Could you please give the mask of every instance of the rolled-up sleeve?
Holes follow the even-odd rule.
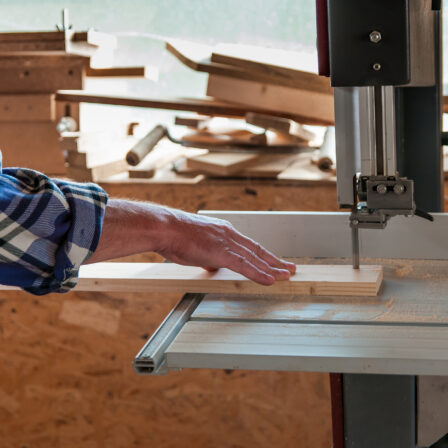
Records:
[[[90,183],[78,183],[49,178],[43,174],[32,170],[17,168],[4,168],[0,174],[0,284],[17,286],[33,294],[41,295],[53,292],[67,292],[76,285],[80,266],[93,254],[99,242],[107,201],[107,193],[97,185]]]

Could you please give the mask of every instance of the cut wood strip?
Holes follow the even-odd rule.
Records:
[[[381,266],[361,266],[360,270],[355,270],[349,265],[298,265],[296,274],[288,281],[280,281],[271,286],[263,286],[253,282],[227,269],[221,269],[216,272],[211,273],[197,267],[184,266],[168,263],[98,263],[81,267],[79,283],[76,289],[80,291],[141,291],[182,293],[186,292],[260,294],[316,295],[321,296],[331,295],[344,296],[376,296],[381,285],[383,275]]]
[[[56,101],[74,102],[77,103],[81,102],[99,104],[105,104],[149,108],[195,112],[206,115],[244,118],[247,112],[258,112],[287,118],[307,124],[329,124],[324,120],[317,119],[313,120],[308,118],[295,115],[281,110],[273,111],[267,110],[261,107],[257,107],[225,101],[220,101],[213,98],[150,98],[120,97],[91,93],[87,93],[81,90],[59,90],[56,94]]]
[[[210,153],[193,157],[187,159],[187,168],[200,171],[200,172],[224,176],[228,176],[238,172],[251,165],[257,161],[260,155],[256,154],[233,153]]]
[[[198,116],[196,117],[175,117],[175,121],[174,124],[176,125],[185,126],[197,129],[206,129],[211,119],[211,117],[207,116]]]
[[[182,141],[187,142],[191,145],[210,145],[211,147],[216,146],[258,146],[265,146],[267,143],[267,139],[265,133],[257,134],[245,129],[237,129],[217,130],[207,129],[184,135],[181,139]]]
[[[56,117],[55,108],[54,94],[40,94],[30,95],[24,94],[22,95],[0,95],[0,121],[8,122],[12,121],[29,122],[49,122],[54,121]]]
[[[250,69],[239,67],[235,65],[224,64],[210,61],[215,47],[194,42],[190,42],[176,39],[166,42],[166,49],[182,63],[193,70],[210,74],[252,81],[257,81],[275,85],[280,85],[298,88],[304,88],[324,92],[332,93],[329,81],[323,77],[318,77],[316,74],[303,72],[297,76],[291,76],[291,73],[279,71],[254,69]],[[303,60],[299,52],[295,56],[299,62]]]
[[[245,117],[247,123],[266,129],[270,129],[283,134],[291,135],[304,142],[309,142],[316,138],[315,134],[307,130],[299,123],[283,118],[270,115],[260,114],[249,112]]]
[[[141,66],[139,67],[122,67],[100,68],[95,68],[87,67],[85,72],[86,76],[91,77],[138,77],[149,78],[150,72],[149,67],[145,66]]]
[[[328,94],[332,94],[332,89],[328,78],[319,76],[316,72],[315,61],[314,56],[295,51],[237,44],[219,44],[212,49],[211,62],[219,63],[236,67],[243,69],[252,73],[261,73],[267,76],[285,78],[291,80],[293,87],[300,89]]]
[[[214,75],[210,75],[207,88],[207,95],[223,101],[228,101],[247,105],[247,107],[265,108],[270,111],[270,114],[276,115],[280,112],[302,117],[299,121],[305,124],[315,124],[317,123],[331,125],[334,121],[334,101],[332,95],[280,86],[275,86],[258,82],[248,81]]]

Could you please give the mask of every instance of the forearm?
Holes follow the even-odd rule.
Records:
[[[276,280],[286,280],[295,270],[295,265],[279,259],[254,241],[238,232],[229,222],[176,210],[150,203],[142,203],[123,200],[110,200],[107,206],[101,235],[97,249],[88,262],[92,263],[149,251],[157,252],[168,260],[179,264],[199,266],[211,271],[224,267],[240,273],[253,280],[266,285],[272,284]]]
[[[106,209],[102,232],[97,249],[87,263],[93,263],[145,252],[157,252],[160,248],[160,244],[162,233],[166,233],[170,213],[169,209],[155,204],[116,199],[110,199]]]

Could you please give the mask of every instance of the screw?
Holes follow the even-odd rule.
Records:
[[[381,64],[379,63],[374,63],[373,65],[373,69],[376,71],[380,71],[381,69]]]
[[[356,226],[359,224],[359,220],[355,219],[353,219],[352,222],[353,225]]]
[[[381,33],[378,31],[372,31],[369,36],[371,42],[373,43],[377,43],[381,41],[382,37]]]
[[[387,186],[384,184],[379,184],[376,189],[377,193],[383,195],[387,193]]]
[[[393,188],[394,193],[398,195],[400,195],[404,193],[405,191],[405,186],[402,184],[395,184]]]

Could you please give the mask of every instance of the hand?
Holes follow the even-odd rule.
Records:
[[[199,266],[209,271],[216,270],[223,267],[239,273],[256,282],[265,285],[271,285],[277,280],[287,280],[296,270],[295,264],[280,259],[254,241],[238,232],[229,222],[218,219],[187,213],[177,210],[170,210],[171,216],[167,224],[166,230],[161,237],[160,246],[155,251],[171,261],[183,265]]]

